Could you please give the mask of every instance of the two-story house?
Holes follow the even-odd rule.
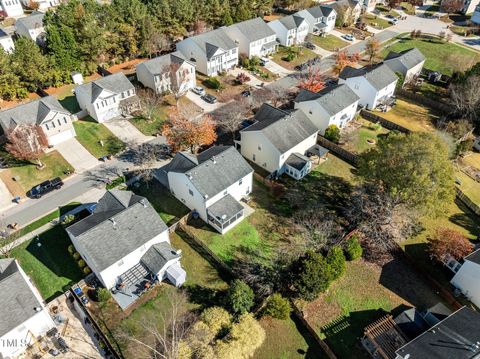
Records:
[[[24,13],[20,0],[0,0],[0,12],[4,13],[6,17],[15,17],[23,15]]]
[[[56,327],[37,289],[33,286],[31,281],[19,264],[15,259],[8,258],[0,259],[0,358],[15,358],[24,353],[28,346],[34,344],[38,337],[45,335],[49,330]]]
[[[387,103],[394,94],[398,78],[394,72],[385,64],[380,64],[373,66],[366,66],[362,68],[355,68],[347,66],[339,75],[339,84],[346,84],[360,97],[359,104],[360,105],[368,109],[375,109],[378,105]]]
[[[338,20],[337,22],[337,26],[350,26],[356,23],[359,19],[361,15],[362,11],[362,5],[364,4],[356,0],[338,0],[327,5],[332,8],[336,11]]]
[[[480,25],[480,5],[477,5],[471,17],[471,22],[475,24]]]
[[[245,218],[244,206],[239,202],[252,192],[252,184],[253,170],[246,160],[242,157],[233,146],[214,146],[197,155],[179,152],[168,165],[158,170],[155,177],[169,189],[173,195],[193,211],[194,215],[198,216],[205,222],[209,224],[219,232],[224,234]]]
[[[136,66],[136,72],[138,81],[148,88],[152,89],[158,94],[170,92],[174,92],[180,94],[184,94],[190,89],[196,86],[196,81],[195,66],[190,62],[185,60],[178,51],[173,53],[164,55],[141,63]]]
[[[54,146],[60,143],[76,136],[75,130],[73,126],[71,113],[63,107],[54,96],[49,96],[18,105],[15,107],[0,111],[0,127],[5,134],[13,130],[18,126],[23,124],[36,125],[41,127],[48,140],[50,146]]]
[[[327,127],[331,125],[335,125],[340,128],[344,128],[355,116],[360,98],[346,84],[328,87],[317,93],[302,89],[295,100],[295,108],[302,110],[309,119],[317,126],[319,133],[323,135]]]
[[[29,16],[23,17],[18,19],[15,24],[16,33],[20,36],[23,36],[32,40],[39,44],[43,44],[46,40],[45,31],[43,23],[44,13],[36,11],[33,11]]]
[[[0,45],[6,53],[10,53],[13,52],[14,48],[14,43],[12,37],[6,33],[5,32],[4,30],[0,28]]]
[[[464,258],[464,262],[460,265],[450,283],[455,287],[467,298],[478,307],[480,306],[480,249],[478,249],[465,257]]]
[[[278,44],[276,40],[276,33],[267,25],[263,19],[259,18],[254,18],[226,27],[225,30],[231,39],[238,45],[240,54],[250,58],[254,56],[261,57],[270,55],[276,51]]]
[[[309,25],[307,21],[302,17],[294,14],[269,22],[268,25],[276,34],[277,40],[281,45],[285,46],[289,46],[301,44],[305,41],[309,31]]]
[[[75,87],[75,95],[81,109],[87,111],[90,116],[100,123],[121,116],[127,116],[141,108],[140,101],[136,93],[135,87],[133,85],[124,74],[120,72]]]
[[[238,45],[229,37],[224,28],[220,28],[208,32],[184,39],[176,44],[176,48],[183,56],[187,60],[195,65],[197,71],[208,76],[215,76],[219,73],[227,71],[238,65]]]
[[[235,143],[244,157],[270,172],[275,178],[285,173],[296,179],[300,179],[310,172],[313,163],[306,155],[316,145],[318,128],[300,109],[289,112],[276,108],[268,104],[263,104],[255,115],[253,124],[240,131],[240,140]]]
[[[320,35],[329,33],[330,31],[334,29],[336,18],[336,12],[333,8],[325,6],[320,5],[305,9],[300,11],[295,14],[303,18],[307,21],[309,27],[308,32],[312,34]]]
[[[51,8],[60,5],[62,1],[60,0],[21,0],[24,6],[28,8],[32,6],[34,8],[42,11],[46,11]]]
[[[180,263],[181,251],[174,249],[170,244],[168,228],[148,200],[129,191],[117,190],[109,190],[98,202],[90,215],[67,228],[66,230],[75,248],[92,271],[104,286],[114,292],[114,297],[123,309],[133,303],[143,289],[142,284],[148,281],[152,283],[168,279],[175,287],[183,284],[187,276]]]
[[[404,77],[404,83],[407,83],[416,78],[420,75],[424,65],[426,59],[424,55],[416,48],[411,48],[413,49],[408,49],[401,52],[389,52],[387,56],[384,60],[384,62],[393,72],[402,74]]]

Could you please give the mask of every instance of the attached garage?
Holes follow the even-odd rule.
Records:
[[[74,130],[70,129],[69,130],[63,131],[57,134],[49,136],[48,139],[50,146],[54,146],[65,141],[74,137],[75,137],[75,135]]]

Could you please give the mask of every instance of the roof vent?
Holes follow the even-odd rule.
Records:
[[[182,250],[180,249],[176,249],[175,254],[180,256],[181,254],[182,256]]]
[[[217,157],[213,156],[212,155],[211,160],[215,165],[216,163],[216,158]]]
[[[147,208],[147,205],[145,199],[141,199],[140,202],[143,206],[145,208]]]
[[[193,177],[192,176],[189,172],[187,175],[190,180],[192,180]]]
[[[42,308],[38,306],[36,306],[35,308],[34,306],[34,311],[37,312],[41,312],[42,310]]]
[[[115,217],[113,217],[109,219],[112,223],[113,224],[113,228],[116,229],[116,226],[117,224],[114,218]]]

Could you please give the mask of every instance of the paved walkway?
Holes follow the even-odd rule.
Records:
[[[126,119],[122,118],[117,118],[103,123],[112,133],[122,141],[128,144],[139,144],[147,142],[155,138],[152,136],[147,136],[142,133],[132,124]]]
[[[318,55],[320,55],[322,58],[327,57],[333,54],[333,53],[322,48],[316,45],[315,44],[315,49],[311,50]]]
[[[55,148],[65,159],[74,168],[75,172],[80,173],[85,171],[98,165],[99,161],[94,156],[90,154],[87,149],[80,144],[77,139],[72,138],[55,146]]]

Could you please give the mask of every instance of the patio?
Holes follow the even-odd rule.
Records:
[[[116,290],[112,290],[112,296],[121,308],[123,311],[136,301],[151,288],[156,280],[155,276],[141,262],[120,276],[120,285],[118,285]]]

